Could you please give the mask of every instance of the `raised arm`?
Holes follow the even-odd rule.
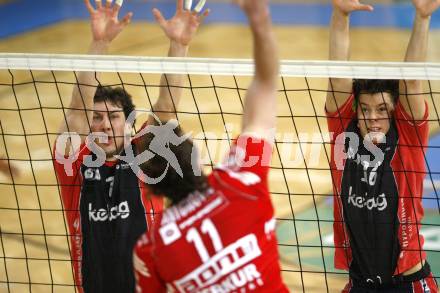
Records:
[[[349,23],[350,13],[359,10],[371,11],[373,10],[372,6],[362,4],[357,0],[333,0],[333,11],[330,25],[329,48],[329,60],[344,61],[349,60],[350,54]],[[331,113],[337,111],[349,97],[352,90],[352,79],[331,78],[329,80],[328,91],[326,101],[326,110]]]
[[[426,62],[429,28],[431,15],[440,5],[440,0],[412,0],[414,7],[415,5],[416,13],[410,39],[407,49],[405,59],[406,62]],[[419,80],[400,80],[400,100],[403,107],[407,114],[415,120],[419,120],[423,119],[426,110],[424,100],[421,96],[422,90],[422,82]]]
[[[155,18],[170,41],[170,45],[168,53],[168,57],[186,57],[188,52],[189,45],[197,31],[204,18],[209,14],[209,9],[200,14],[196,11],[187,10],[183,8],[183,0],[177,0],[176,11],[175,15],[171,19],[166,20],[158,9],[153,9],[153,13]],[[165,121],[176,118],[176,108],[179,103],[182,94],[183,76],[179,74],[162,74],[160,82],[160,89],[158,101],[153,105],[153,111],[161,121]],[[151,116],[149,123],[153,122]],[[197,11],[202,7],[196,7]]]
[[[90,14],[91,27],[92,33],[92,41],[89,47],[88,53],[96,55],[106,54],[111,43],[122,30],[127,26],[131,19],[132,13],[127,13],[121,21],[118,20],[119,12],[123,1],[113,4],[108,0],[104,6],[100,0],[95,1],[96,8],[93,7],[89,0],[84,0],[86,6]],[[98,82],[94,72],[81,72],[77,74],[78,85],[74,87],[71,100],[66,113],[66,121],[61,124],[59,132],[62,133],[68,131],[78,133],[81,137],[81,142],[84,142],[85,138],[90,131],[90,126],[93,115],[94,96]],[[68,155],[70,150],[70,144],[68,143],[65,149],[65,155]]]
[[[268,137],[271,130],[275,127],[276,117],[276,105],[277,83],[279,71],[279,65],[277,45],[272,28],[271,18],[267,0],[238,0],[237,3],[247,15],[253,38],[253,51],[255,67],[254,76],[245,98],[242,128],[242,133],[251,133],[263,137]]]

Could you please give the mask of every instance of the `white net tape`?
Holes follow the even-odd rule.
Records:
[[[26,54],[6,53],[0,55],[0,69],[71,71],[123,72],[194,74],[229,75],[248,76],[253,74],[253,62],[249,59],[224,59],[192,58],[148,57],[76,55]],[[284,76],[299,77],[320,77],[382,79],[405,79],[428,80],[440,80],[440,63],[417,63],[395,62],[352,62],[330,61],[299,61],[283,60],[281,64],[280,74]]]

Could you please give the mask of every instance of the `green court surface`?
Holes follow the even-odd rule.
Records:
[[[295,221],[289,220],[278,219],[277,235],[279,244],[280,255],[282,262],[296,267],[300,267],[305,271],[318,273],[317,274],[326,272],[328,277],[332,276],[347,277],[347,273],[334,268],[333,258],[334,250],[332,226],[333,222],[332,205],[328,200],[318,203],[315,210],[313,206],[306,210],[295,215]],[[440,222],[439,211],[435,209],[425,209],[425,216],[423,220],[421,232],[425,237],[424,249],[428,252],[428,261],[431,267],[432,271],[438,282],[440,281]]]

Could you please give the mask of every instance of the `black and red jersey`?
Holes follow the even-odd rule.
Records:
[[[422,198],[425,169],[424,152],[428,142],[427,109],[423,121],[413,123],[404,110],[401,104],[397,102],[386,145],[373,145],[368,149],[363,148],[363,138],[358,141],[360,146],[355,152],[346,145],[347,132],[356,133],[356,115],[352,108],[353,95],[334,113],[327,113],[327,118],[332,147],[330,164],[331,168],[334,193],[334,226],[335,262],[336,268],[348,270],[350,266],[355,267],[368,278],[370,274],[379,273],[374,270],[391,271],[391,275],[399,274],[408,270],[427,257],[423,249],[424,237],[419,233],[423,215]],[[373,148],[379,148],[384,155],[379,163],[373,164]],[[391,263],[387,266],[379,257],[383,257]],[[378,268],[373,268],[373,262],[379,263]],[[381,251],[374,256],[374,250]],[[371,161],[370,165],[364,162]]]
[[[71,245],[71,255],[74,269],[75,283],[81,292],[134,292],[134,277],[132,267],[132,250],[138,238],[146,229],[152,225],[155,215],[163,210],[163,201],[157,198],[151,199],[147,196],[147,190],[127,163],[122,161],[107,162],[103,165],[98,167],[88,167],[83,163],[86,156],[90,155],[95,157],[84,143],[80,148],[77,159],[72,166],[72,170],[67,170],[63,164],[54,159],[55,169],[61,191],[62,202],[67,220]],[[54,149],[54,158],[58,151]]]

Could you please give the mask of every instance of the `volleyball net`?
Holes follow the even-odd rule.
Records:
[[[15,292],[75,292],[67,224],[61,200],[59,187],[53,166],[52,150],[61,124],[65,118],[73,88],[78,82],[78,71],[100,72],[98,84],[122,87],[132,95],[138,114],[135,128],[141,126],[158,96],[160,85],[160,75],[164,73],[184,74],[185,79],[182,88],[183,93],[177,113],[178,120],[184,131],[192,131],[192,136],[200,151],[205,171],[209,172],[215,164],[221,162],[234,138],[240,133],[244,97],[253,73],[253,60],[130,57],[71,55],[0,54],[0,159],[18,168],[18,172],[4,172],[0,177],[0,291]],[[440,278],[440,205],[439,200],[440,178],[440,64],[418,63],[385,63],[306,61],[282,61],[278,93],[277,127],[270,176],[271,195],[276,211],[278,241],[284,280],[294,292],[333,292],[342,289],[347,280],[347,272],[334,269],[333,260],[334,247],[332,227],[334,222],[332,210],[333,191],[329,164],[330,156],[330,140],[324,108],[329,77],[344,78],[424,80],[422,97],[427,101],[429,109],[430,142],[424,154],[427,173],[425,178],[423,200],[426,214],[420,231],[425,237],[425,248],[434,276]]]

